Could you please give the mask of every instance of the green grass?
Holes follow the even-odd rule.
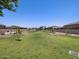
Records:
[[[22,41],[16,41],[15,39],[11,38],[0,38],[0,59],[3,59],[1,58],[6,57],[6,59],[79,59],[78,57],[75,57],[68,54],[68,50],[72,50],[79,51],[79,37],[66,36],[50,35],[46,32],[42,32],[38,31],[40,32],[24,32],[23,36],[22,37]]]

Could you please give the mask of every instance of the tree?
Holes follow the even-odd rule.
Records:
[[[9,27],[9,28],[13,29],[17,29],[18,28],[19,29],[24,28],[19,26],[13,25]]]
[[[43,26],[39,27],[39,30],[45,30],[46,28],[46,26]]]
[[[21,29],[17,28],[16,31],[16,32],[15,36],[17,41],[21,41],[22,32]]]
[[[6,25],[4,25],[0,24],[0,29],[2,29],[6,28]]]
[[[7,9],[14,12],[16,11],[16,7],[18,6],[18,0],[0,0],[0,16],[3,16],[3,10],[6,9]]]

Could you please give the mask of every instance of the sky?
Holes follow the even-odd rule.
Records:
[[[7,10],[2,11],[4,12],[4,17],[0,17],[0,24],[4,24],[8,26],[15,25],[26,27],[32,27],[47,26],[51,26],[55,25],[58,26],[62,26],[70,23],[73,22],[79,21],[79,0],[20,0],[19,3],[19,5],[16,12],[12,12]]]

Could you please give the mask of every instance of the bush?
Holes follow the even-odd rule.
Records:
[[[16,41],[22,41],[22,39],[16,39]]]
[[[21,36],[22,36],[22,32],[21,29],[16,29],[15,40],[18,41],[22,41]]]

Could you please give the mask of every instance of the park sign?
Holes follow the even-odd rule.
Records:
[[[69,54],[73,56],[79,57],[79,52],[71,50],[69,50]]]

